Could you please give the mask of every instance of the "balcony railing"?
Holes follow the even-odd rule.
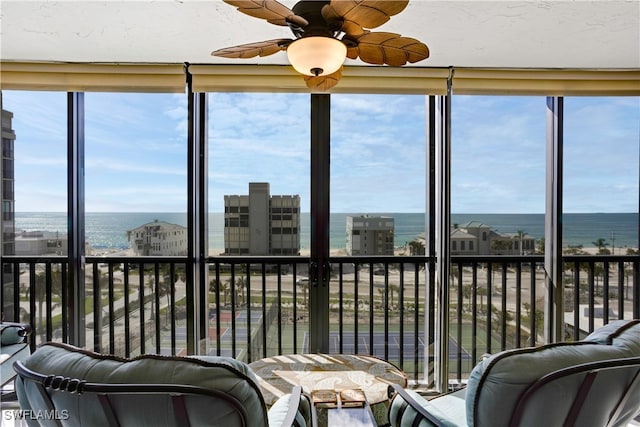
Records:
[[[69,277],[67,257],[3,256],[2,303],[6,320],[29,322],[34,326],[32,349],[44,341],[69,341],[69,322],[79,317],[87,348],[127,357],[143,353],[184,355],[191,348],[202,354],[231,356],[249,362],[266,356],[308,352],[309,324],[309,259],[304,257],[215,257],[207,260],[207,273],[196,290],[189,284],[186,258],[124,257],[86,257],[83,308],[70,305],[66,284]],[[434,300],[433,259],[425,257],[332,257],[329,290],[330,352],[371,354],[396,363],[414,382],[427,383],[431,380]],[[452,382],[463,382],[478,359],[484,353],[544,343],[544,318],[549,302],[543,256],[453,256],[451,265],[450,300],[449,375]],[[565,339],[576,340],[601,325],[618,318],[637,318],[640,314],[640,262],[637,256],[564,256],[564,315]],[[77,310],[84,316],[73,316],[70,310]],[[188,313],[195,313],[193,322]]]

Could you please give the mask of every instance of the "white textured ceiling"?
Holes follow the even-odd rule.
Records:
[[[267,57],[244,60],[223,59],[210,56],[212,50],[238,44],[291,36],[288,27],[279,27],[241,13],[219,0],[142,1],[50,1],[0,0],[1,42],[0,58],[4,61],[32,61],[124,63],[285,64],[287,60],[284,52]],[[376,30],[394,32],[419,39],[430,47],[431,57],[412,66],[445,67],[635,69],[640,68],[640,0],[622,1],[455,1],[412,0],[407,9]],[[290,8],[296,1],[281,1]],[[362,64],[358,61],[347,60],[346,64]]]

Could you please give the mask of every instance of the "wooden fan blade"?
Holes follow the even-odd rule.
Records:
[[[278,52],[282,50],[286,50],[286,46],[294,40],[288,39],[275,39],[271,40],[245,44],[231,47],[223,48],[212,52],[210,55],[228,58],[251,58],[257,56],[264,57]]]
[[[399,34],[383,32],[369,32],[357,39],[358,43],[357,47],[348,50],[348,58],[355,59],[352,55],[356,54],[362,61],[373,64],[386,64],[392,66],[400,66],[404,65],[408,62],[413,63],[420,61],[429,57],[429,49],[425,44],[413,38],[403,37]]]
[[[344,21],[342,31],[351,36],[358,36],[364,33],[364,28],[370,29],[375,28],[387,22],[390,17],[399,13],[406,8],[410,0],[331,0],[330,4],[326,5],[322,10],[322,14],[325,20],[329,21],[342,19]]]
[[[283,26],[287,26],[289,22],[293,23],[301,27],[307,27],[308,21],[300,16],[296,15],[292,10],[275,0],[224,0],[224,2],[234,6],[241,12],[254,17],[267,20],[271,24]]]
[[[311,90],[324,92],[335,86],[340,80],[342,75],[343,67],[342,67],[334,73],[323,76],[304,76],[304,79],[307,86]]]

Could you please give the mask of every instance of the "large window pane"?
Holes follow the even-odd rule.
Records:
[[[86,267],[85,309],[86,313],[86,340],[99,349],[117,354],[155,352],[164,354],[179,353],[186,349],[185,316],[186,285],[184,264],[170,264],[162,259],[167,256],[180,257],[187,255],[186,207],[187,203],[187,157],[186,100],[184,95],[158,94],[86,93],[85,98],[85,182],[86,238],[88,255],[128,255],[153,257],[153,262],[112,264],[92,263]],[[173,350],[172,336],[177,336]],[[132,343],[127,350],[126,342]]]
[[[563,201],[564,221],[563,245],[581,246],[583,251],[619,254],[638,248],[639,168],[640,124],[640,98],[574,98],[565,98],[564,145],[564,197]]]
[[[309,177],[309,134],[309,113],[310,103],[308,95],[277,94],[254,94],[226,93],[210,95],[209,165],[210,254],[215,255],[225,253],[225,196],[249,196],[250,183],[268,183],[268,201],[275,203],[273,196],[299,196],[301,211],[308,212],[310,188]],[[239,251],[236,239],[226,240],[232,250],[229,254],[256,255],[292,255],[278,251],[281,247],[270,247],[269,232],[260,235],[249,236],[253,246],[261,249],[253,253],[248,250],[250,245],[241,243]],[[302,227],[301,252],[309,250],[308,218],[304,218]],[[244,213],[247,204],[241,206],[227,206],[226,213]],[[277,213],[290,214],[295,207],[286,204]],[[243,216],[233,216],[239,219],[247,219]],[[238,200],[228,201],[234,205]]]
[[[472,96],[454,96],[452,111],[452,213],[469,215],[465,217],[454,216],[451,221],[459,223],[475,214],[544,214],[545,206],[545,98]],[[503,227],[501,223],[489,224],[505,232],[516,231],[511,224]],[[543,237],[540,227],[535,230],[524,230],[538,238]]]
[[[532,323],[544,313],[544,271],[525,261],[509,264],[483,260],[482,257],[501,255],[519,256],[540,253],[543,247],[545,213],[546,154],[545,97],[454,96],[452,104],[451,180],[452,206],[451,229],[451,253],[453,257],[451,269],[451,334],[449,348],[455,356],[449,361],[463,379],[468,374],[477,360],[483,353],[521,346],[537,341],[542,322]],[[458,257],[471,255],[478,257],[469,261],[461,261]]]
[[[424,96],[372,95],[333,95],[331,115],[331,250],[336,254],[393,255],[395,250],[399,253],[404,252],[410,242],[417,238],[424,230],[426,167],[426,105]],[[389,217],[394,221],[393,239],[383,246],[365,245],[363,238],[360,245],[351,240],[350,246],[345,238],[347,226],[347,216],[358,217],[363,215]]]
[[[225,264],[224,256],[296,256],[309,254],[310,158],[310,95],[239,93],[209,93],[209,175],[208,179],[209,237],[209,254],[214,257],[224,255],[217,260],[218,276],[212,264],[209,280],[209,336],[207,352],[211,354],[230,354],[232,333],[226,329],[232,316],[239,316],[236,332],[242,336],[248,329],[252,346],[248,349],[245,341],[239,343],[235,355],[247,359],[247,351],[253,351],[250,358],[257,359],[262,354],[274,354],[304,351],[303,345],[308,328],[308,298],[307,263],[278,263],[266,265],[241,263]],[[266,271],[263,281],[252,273]],[[266,349],[262,345],[265,334],[269,336]],[[277,327],[278,321],[282,323],[282,330]]]
[[[67,201],[66,144],[67,140],[66,119],[66,93],[13,91],[2,91],[2,142],[3,146],[2,167],[2,227],[3,255],[67,255]],[[13,296],[13,268],[5,264],[3,268],[3,310],[5,319],[17,319],[29,322],[28,274],[20,274],[20,313],[15,312],[12,302]],[[44,271],[38,271],[36,280],[37,318],[40,322],[35,326],[42,327],[45,296],[43,283]],[[55,300],[59,301],[61,288],[58,274],[53,291]]]
[[[541,250],[544,237],[545,179],[545,98],[472,96],[454,96],[452,111],[452,170],[451,175],[452,223],[452,255],[513,255],[532,254]]]
[[[86,239],[95,253],[128,249],[132,255],[151,255],[155,256],[186,255],[186,246],[187,167],[187,150],[186,105],[184,95],[155,94],[88,93],[85,98],[86,112],[85,185]],[[161,230],[155,228],[156,236],[148,236],[148,231],[138,228],[156,221],[161,225]],[[174,238],[162,238],[169,231]]]
[[[16,231],[24,231],[45,232],[46,237],[57,235],[65,248],[51,252],[42,251],[36,252],[34,245],[18,243],[14,253],[25,255],[41,255],[47,253],[66,253],[67,165],[66,94],[60,93],[12,91],[3,91],[3,110],[13,115],[7,123],[13,131],[15,139],[5,133],[5,120],[3,120],[3,189],[10,190],[7,181],[12,173],[14,177],[13,191],[3,191],[3,201],[15,199]],[[6,255],[12,252],[3,251]]]
[[[640,97],[599,98],[585,97],[575,98],[564,99],[564,149],[563,244],[565,253],[571,255],[638,255],[639,225],[640,121]],[[564,262],[564,287],[573,291],[570,298],[565,297],[565,322],[570,324],[578,323],[577,333],[581,336],[613,319],[632,318],[634,313],[632,299],[634,270],[631,263],[599,257],[598,262],[578,263]]]
[[[426,195],[426,96],[396,95],[333,95],[331,99],[331,153],[330,248],[332,255],[346,255],[366,257],[353,264],[344,263],[340,267],[341,275],[335,274],[330,283],[330,352],[372,354],[397,364],[413,379],[423,376],[421,365],[425,352],[424,332],[425,294],[423,264],[401,262],[403,256],[424,254],[424,243]],[[398,262],[381,262],[376,256],[397,256]]]

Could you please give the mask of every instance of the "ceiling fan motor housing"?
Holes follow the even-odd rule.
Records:
[[[339,34],[342,27],[342,20],[338,19],[327,22],[321,13],[324,6],[328,5],[331,1],[309,0],[304,0],[295,4],[292,9],[295,14],[302,17],[308,21],[308,25],[303,28],[293,23],[288,24],[292,31],[297,38],[313,36],[322,36],[336,38]]]

